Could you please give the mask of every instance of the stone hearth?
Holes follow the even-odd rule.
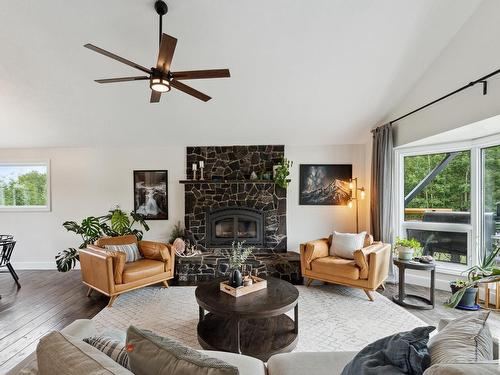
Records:
[[[175,274],[175,283],[182,286],[191,285],[196,285],[200,282],[209,281],[216,278],[229,276],[229,267],[227,258],[221,252],[215,251],[192,257],[176,257]],[[277,277],[295,284],[302,284],[303,280],[300,268],[300,261],[299,254],[294,252],[279,253],[266,252],[252,254],[243,268],[244,272],[263,278],[272,277]]]

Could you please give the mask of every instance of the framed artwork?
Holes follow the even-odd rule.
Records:
[[[144,215],[147,220],[168,220],[168,171],[164,170],[138,170],[133,172],[134,180],[134,211],[139,214]]]
[[[352,178],[352,164],[300,164],[299,205],[347,205],[351,196],[351,192],[349,186],[350,179]]]

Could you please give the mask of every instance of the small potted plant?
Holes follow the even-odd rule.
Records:
[[[421,244],[415,239],[402,239],[398,237],[396,240],[395,246],[397,251],[398,257],[399,260],[408,261],[413,259],[415,253],[421,249]]]
[[[252,247],[244,247],[244,242],[233,242],[231,250],[227,251],[225,255],[228,259],[229,263],[230,273],[229,282],[230,286],[237,288],[243,285],[243,278],[241,273],[241,269],[242,265],[246,262],[247,258],[251,255],[254,248]]]
[[[474,308],[478,289],[477,285],[474,287],[468,287],[468,284],[466,280],[459,279],[450,282],[450,287],[453,295],[457,294],[462,296],[458,301],[457,305],[461,307],[470,308]]]
[[[292,167],[293,163],[293,162],[285,158],[283,158],[280,163],[274,168],[274,180],[277,185],[283,188],[287,188],[289,182],[287,178],[290,174],[290,168]]]

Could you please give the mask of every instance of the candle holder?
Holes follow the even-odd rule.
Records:
[[[198,164],[194,163],[192,165],[193,176],[193,180],[197,180],[197,165]]]
[[[199,160],[200,174],[200,180],[204,180],[204,162],[202,159],[200,162]]]

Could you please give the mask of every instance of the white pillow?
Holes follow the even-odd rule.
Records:
[[[366,234],[366,230],[358,234],[348,233],[341,233],[334,231],[332,237],[332,241],[330,249],[330,255],[344,258],[349,259],[354,259],[353,255],[355,251],[363,248]]]

